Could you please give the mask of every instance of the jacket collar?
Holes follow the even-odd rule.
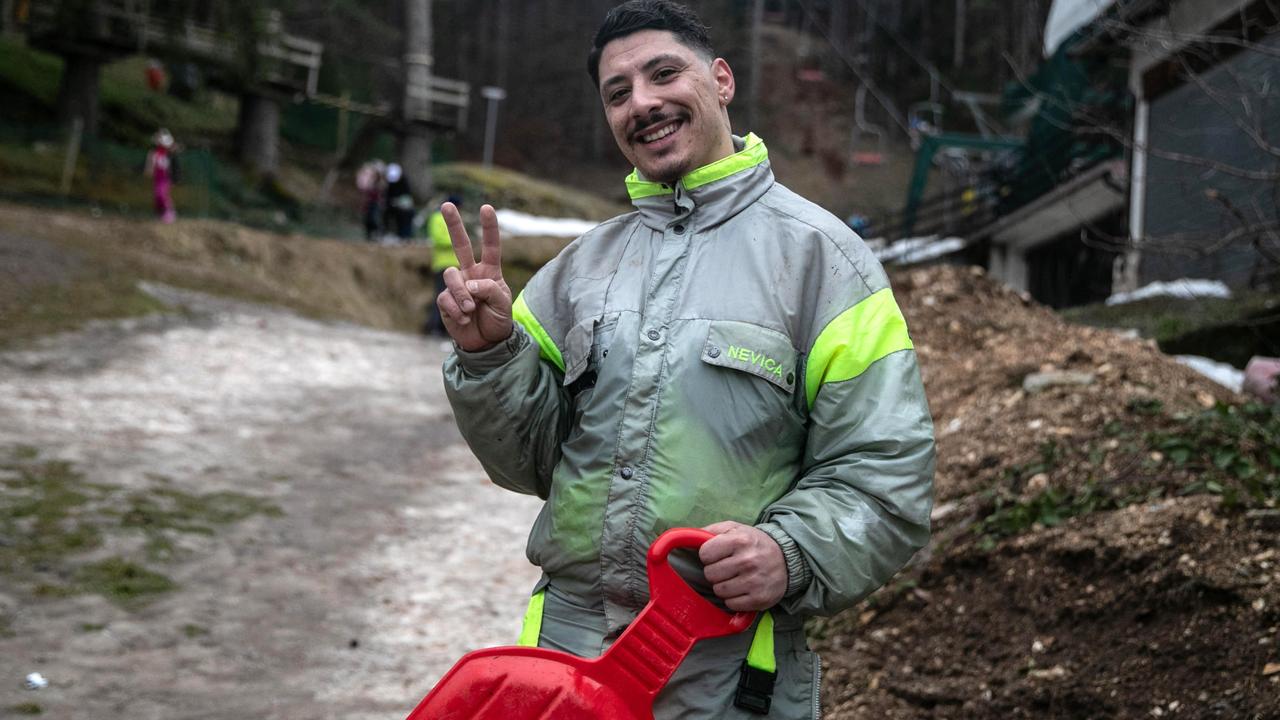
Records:
[[[748,133],[745,138],[732,137],[736,153],[692,171],[673,185],[646,180],[635,170],[626,180],[628,192],[645,225],[661,230],[676,220],[684,219],[697,209],[696,228],[704,229],[720,223],[735,215],[760,197],[774,183],[765,143],[754,134]]]

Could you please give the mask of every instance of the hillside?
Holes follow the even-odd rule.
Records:
[[[1069,323],[971,269],[939,268],[898,274],[893,281],[918,350],[939,440],[934,540],[909,569],[854,611],[816,625],[812,631],[829,665],[825,687],[831,718],[1009,717],[1273,717],[1280,713],[1280,578],[1275,570],[1280,562],[1280,410],[1252,406],[1160,353],[1152,342]]]

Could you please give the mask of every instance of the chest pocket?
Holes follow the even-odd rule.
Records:
[[[579,325],[581,332],[571,341],[571,351],[567,364],[565,382],[571,393],[576,397],[588,390],[593,389],[597,381],[600,367],[608,354],[618,322],[618,315],[614,314]]]
[[[707,364],[737,370],[754,375],[774,385],[788,395],[793,395],[798,372],[798,354],[785,334],[750,323],[734,321],[713,321],[710,325],[701,356],[702,361]]]

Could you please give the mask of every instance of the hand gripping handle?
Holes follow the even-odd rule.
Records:
[[[688,585],[669,563],[669,552],[679,548],[697,548],[715,535],[699,529],[678,528],[667,531],[651,545],[646,559],[650,589],[650,601],[611,647],[597,661],[598,669],[612,687],[633,707],[650,707],[653,700],[698,640],[744,631],[751,625],[756,614],[752,612],[726,613],[700,595]]]
[[[708,601],[685,582],[670,564],[668,556],[674,550],[680,548],[696,549],[715,536],[704,530],[688,528],[676,528],[663,533],[650,547],[647,558],[647,566],[650,586],[651,604],[661,607],[667,613],[682,621],[682,629],[697,639],[721,636],[742,631],[749,627],[757,614],[752,611],[728,614]]]

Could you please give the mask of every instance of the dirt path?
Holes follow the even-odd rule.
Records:
[[[271,309],[159,287],[151,291],[184,313],[99,325],[0,356],[0,446],[71,463],[86,481],[137,493],[162,488],[193,494],[229,492],[270,500],[282,515],[253,515],[210,534],[182,533],[172,558],[146,565],[175,581],[178,588],[141,607],[124,608],[92,593],[41,599],[25,583],[0,584],[0,613],[9,625],[0,635],[0,717],[32,702],[49,718],[401,718],[454,660],[469,648],[513,642],[536,571],[523,558],[524,537],[538,502],[492,487],[456,432],[438,375],[444,352],[419,338],[303,319]],[[121,532],[106,535],[97,555],[135,552],[142,536]],[[34,670],[49,678],[50,688],[22,690],[22,678]]]

